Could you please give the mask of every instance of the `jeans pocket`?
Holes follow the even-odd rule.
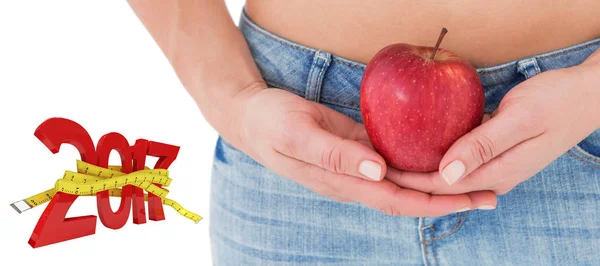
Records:
[[[259,163],[245,153],[234,146],[230,143],[225,140],[220,136],[217,139],[214,155],[215,162],[219,162],[221,164],[236,166],[239,165],[248,165],[246,164],[254,165],[258,165]]]
[[[571,149],[572,154],[573,153],[587,164],[593,165],[594,166],[600,168],[600,129],[593,132]]]

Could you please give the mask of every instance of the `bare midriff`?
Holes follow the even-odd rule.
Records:
[[[538,0],[518,1],[514,0],[498,1],[451,0],[445,1],[379,0],[375,1],[355,0],[247,0],[245,9],[249,17],[261,27],[281,37],[306,46],[326,51],[335,55],[366,64],[383,47],[395,43],[405,43],[422,46],[434,46],[443,26],[449,30],[440,46],[468,60],[474,67],[484,67],[503,63],[551,51],[570,46],[600,37],[600,0],[576,1],[550,1]]]

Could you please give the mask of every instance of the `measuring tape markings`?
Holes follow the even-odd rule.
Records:
[[[147,167],[143,170],[136,171],[129,174],[121,172],[121,167],[117,166],[111,166],[104,168],[87,163],[77,159],[77,172],[70,171],[66,171],[62,178],[57,180],[54,188],[45,191],[11,204],[16,211],[20,213],[50,201],[57,192],[61,192],[81,196],[95,196],[98,192],[109,191],[109,196],[114,197],[120,197],[122,193],[121,187],[127,185],[132,185],[140,188],[161,198],[164,205],[169,205],[181,215],[197,223],[203,218],[201,216],[184,208],[177,202],[165,197],[170,192],[165,188],[159,187],[153,184],[154,183],[164,186],[169,186],[172,180],[168,177],[169,171],[164,169],[156,170],[152,170]],[[148,201],[148,195],[144,193],[144,200]]]

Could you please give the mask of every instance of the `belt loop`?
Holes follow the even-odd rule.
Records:
[[[526,79],[528,79],[540,73],[542,73],[535,57],[530,57],[532,58],[529,58],[518,61],[518,69],[517,67],[518,72],[524,75]]]
[[[323,51],[317,51],[314,56],[312,64],[309,71],[307,83],[306,87],[305,98],[310,101],[319,102],[323,78],[330,64],[331,60],[331,54]]]

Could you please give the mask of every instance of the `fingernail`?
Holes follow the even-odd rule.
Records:
[[[476,209],[483,210],[492,210],[496,208],[495,206],[491,205],[484,205],[480,206]]]
[[[469,211],[471,209],[468,207],[464,208],[458,210],[454,212],[456,213],[465,212],[465,211]]]
[[[381,176],[381,165],[375,162],[367,160],[360,162],[359,168],[359,172],[368,178],[377,181],[379,181]]]
[[[461,161],[457,160],[451,163],[444,168],[442,172],[442,175],[446,182],[450,185],[454,183],[463,175],[465,171],[465,167],[463,163]]]

